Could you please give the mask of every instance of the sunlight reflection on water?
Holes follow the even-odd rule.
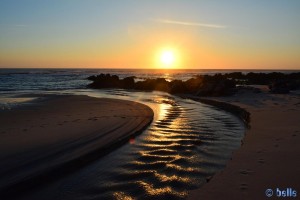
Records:
[[[155,116],[153,122],[143,134],[131,140],[125,145],[106,156],[98,160],[68,177],[62,179],[34,195],[29,199],[37,199],[42,194],[47,199],[132,199],[184,199],[189,191],[197,188],[206,182],[206,178],[211,176],[225,167],[226,163],[231,156],[232,151],[238,148],[244,133],[244,128],[241,121],[229,114],[218,110],[213,107],[188,100],[184,100],[161,92],[136,92],[103,90],[99,92],[77,92],[77,94],[86,94],[97,97],[116,98],[138,101],[149,106],[154,110]],[[226,126],[230,122],[231,127]]]

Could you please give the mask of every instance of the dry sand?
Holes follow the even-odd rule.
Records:
[[[121,144],[128,141],[130,137],[142,131],[145,127],[151,123],[153,116],[153,112],[149,107],[139,103],[129,101],[113,99],[101,99],[84,96],[50,96],[33,105],[18,108],[8,111],[0,111],[0,118],[0,192],[7,186],[15,184],[34,177],[62,166],[67,167],[71,170],[77,166],[83,164]]]
[[[221,172],[215,175],[209,182],[199,189],[191,192],[188,199],[203,199],[207,200],[214,199],[269,199],[264,192],[268,189],[274,190],[273,199],[279,199],[276,196],[276,188],[282,189],[291,188],[297,191],[297,198],[300,198],[300,101],[300,96],[295,94],[280,95],[278,94],[269,94],[266,90],[266,88],[262,88],[263,92],[259,93],[248,91],[242,91],[233,97],[211,98],[210,99],[226,102],[239,106],[247,110],[251,113],[251,128],[247,130],[241,148],[234,153],[226,168]]]

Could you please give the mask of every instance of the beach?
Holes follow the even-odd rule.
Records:
[[[153,112],[148,106],[138,103],[130,101],[122,100],[71,95],[43,95],[30,105],[17,107],[11,110],[5,110],[0,112],[0,120],[1,124],[0,129],[1,138],[0,143],[0,174],[1,178],[0,187],[0,194],[10,194],[29,189],[32,186],[45,183],[54,174],[61,176],[107,153],[124,143],[129,142],[129,139],[142,132],[142,130],[151,123],[153,116]]]
[[[299,175],[299,146],[300,129],[298,124],[300,100],[299,93],[279,94],[270,93],[268,87],[263,85],[250,85],[237,88],[230,96],[206,97],[189,92],[182,94],[172,94],[156,91],[141,91],[118,89],[83,89],[69,90],[67,85],[64,91],[52,93],[22,92],[23,88],[16,90],[15,97],[11,94],[1,97],[9,103],[3,104],[0,113],[0,176],[0,198],[11,199],[15,197],[23,199],[81,199],[89,197],[96,197],[100,199],[113,198],[137,198],[150,197],[154,199],[162,198],[181,199],[266,199],[271,189],[275,197],[279,191],[298,192],[300,187],[296,180]],[[51,81],[56,78],[47,74]],[[143,132],[139,137],[134,137]]]
[[[225,169],[218,173],[201,188],[190,192],[188,199],[265,199],[269,196],[278,198],[280,194],[283,195],[282,191],[286,191],[285,195],[289,194],[294,195],[289,191],[296,191],[298,198],[300,189],[300,184],[299,180],[300,174],[300,151],[299,147],[300,139],[300,127],[299,123],[300,115],[300,99],[299,94],[270,94],[265,86],[260,86],[261,92],[256,92],[253,90],[242,90],[230,97],[218,97],[204,98],[228,103],[239,106],[250,112],[251,116],[250,129],[247,130],[240,149],[236,150],[233,154]]]
[[[92,200],[96,199],[137,200],[179,200],[192,199],[209,200],[279,199],[283,198],[300,199],[300,22],[300,1],[226,1],[222,0],[208,1],[200,0],[138,1],[128,0],[116,1],[84,0],[18,1],[0,1],[0,200]]]

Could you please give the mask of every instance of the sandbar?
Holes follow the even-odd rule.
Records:
[[[95,159],[108,153],[115,148],[129,141],[129,139],[140,133],[152,122],[153,116],[153,111],[148,106],[135,102],[123,100],[72,95],[51,95],[38,98],[35,103],[10,110],[0,111],[0,134],[1,138],[0,143],[0,195],[10,195],[19,191],[27,191],[35,186],[56,178],[65,174]]]

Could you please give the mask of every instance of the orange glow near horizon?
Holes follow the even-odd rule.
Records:
[[[10,49],[0,50],[0,67],[47,68],[112,68],[145,69],[208,69],[267,69],[272,67],[272,69],[294,69],[300,66],[300,62],[298,58],[298,50],[295,46],[293,51],[288,51],[289,47],[284,46],[279,50],[274,49],[271,51],[268,46],[257,50],[255,46],[249,44],[247,49],[242,45],[232,45],[233,41],[239,40],[230,36],[226,37],[214,38],[210,32],[203,32],[199,33],[195,32],[191,29],[182,30],[170,27],[166,28],[153,26],[145,27],[130,27],[126,36],[120,37],[116,35],[111,35],[106,38],[88,39],[80,41],[72,42],[63,41],[62,44],[48,43],[46,49],[43,43],[37,43],[28,44],[29,47],[18,46],[16,49]],[[284,53],[281,49],[285,49]]]
[[[0,67],[49,68],[118,68],[141,69],[247,69],[266,69],[271,67],[274,69],[296,69],[300,64],[296,47],[291,53],[286,46],[281,48],[287,50],[283,53],[275,49],[271,51],[267,47],[256,50],[252,45],[247,48],[237,45],[231,45],[230,41],[237,40],[229,37],[213,40],[211,35],[204,32],[197,35],[191,30],[182,31],[175,29],[165,29],[161,30],[155,27],[144,27],[142,28],[131,28],[126,37],[118,38],[112,35],[105,41],[101,39],[93,41],[93,40],[82,41],[69,45],[60,46],[54,43],[49,43],[45,49],[42,44],[28,48],[8,49],[4,51],[0,51]]]

